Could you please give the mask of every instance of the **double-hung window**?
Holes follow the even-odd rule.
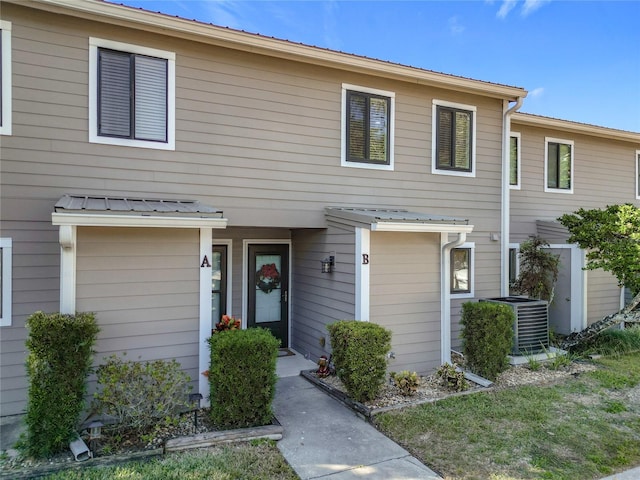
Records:
[[[465,176],[475,176],[475,121],[476,107],[472,106],[433,100],[433,118],[434,124],[432,136],[432,173]]]
[[[12,301],[12,238],[0,238],[0,326],[10,326],[12,321],[11,313]]]
[[[450,293],[456,298],[464,298],[473,297],[473,276],[474,251],[475,243],[466,243],[459,247],[451,250],[450,255]]]
[[[394,94],[395,93],[344,84],[342,88],[343,104],[343,122],[342,165],[354,167],[393,170]]]
[[[0,135],[11,135],[12,131],[12,83],[11,60],[11,22],[0,20]]]
[[[90,142],[173,150],[175,146],[174,134],[175,124],[175,53],[109,41],[91,38],[90,43]]]
[[[509,185],[511,189],[520,189],[520,184],[521,176],[520,167],[521,163],[520,158],[520,133],[512,132],[510,138],[509,155],[510,153]]]
[[[545,192],[573,193],[573,162],[574,154],[573,141],[545,137]]]

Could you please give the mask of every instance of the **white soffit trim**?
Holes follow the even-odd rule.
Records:
[[[418,224],[404,223],[385,222],[381,223],[371,223],[371,231],[404,232],[441,233],[472,233],[474,226],[472,225],[460,225],[438,224]]]
[[[216,228],[223,229],[227,227],[228,219],[224,218],[195,218],[173,217],[159,217],[143,215],[114,215],[92,214],[52,213],[52,225],[94,226],[123,227],[149,227],[172,228]]]

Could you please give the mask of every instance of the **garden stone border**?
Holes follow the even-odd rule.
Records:
[[[201,433],[189,436],[178,437],[165,441],[165,447],[122,454],[111,455],[93,458],[80,462],[75,461],[21,468],[8,471],[0,472],[0,480],[6,480],[18,478],[31,479],[38,478],[66,470],[77,470],[95,466],[106,466],[124,463],[131,461],[144,461],[167,454],[191,449],[204,448],[225,443],[231,443],[261,439],[282,440],[284,429],[278,420],[274,417],[271,424],[263,426]]]
[[[324,382],[316,376],[317,369],[301,370],[300,375],[314,385],[355,412],[359,416],[368,422],[373,423],[374,416],[387,412],[415,406],[428,403],[433,403],[450,397],[467,395],[489,390],[493,387],[482,387],[461,392],[452,392],[451,394],[437,398],[422,399],[391,406],[376,408],[371,408],[350,398],[346,393],[333,387]]]

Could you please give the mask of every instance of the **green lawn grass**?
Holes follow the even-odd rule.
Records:
[[[281,455],[273,441],[258,441],[249,443],[239,443],[231,445],[169,454],[159,459],[142,462],[131,462],[116,466],[94,467],[71,470],[67,470],[45,477],[49,480],[110,480],[114,479],[127,480],[276,480],[295,480],[299,478]]]
[[[640,394],[636,391],[640,380],[640,353],[602,359],[597,370],[552,386],[525,386],[499,391],[486,392],[451,398],[435,403],[376,416],[377,426],[386,434],[404,446],[425,463],[449,479],[596,479],[640,464]]]

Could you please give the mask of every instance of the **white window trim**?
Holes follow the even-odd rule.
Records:
[[[509,188],[512,190],[521,190],[521,134],[518,132],[511,132],[509,137],[513,137],[517,138],[517,160],[516,158],[517,166],[517,182],[514,186],[509,183]],[[511,162],[510,153],[510,147],[509,150],[509,167]],[[509,180],[510,178],[510,170],[509,172]]]
[[[463,293],[457,293],[451,292],[451,279],[449,278],[448,282],[448,286],[450,293],[451,299],[455,299],[474,298],[475,282],[475,242],[466,242],[456,247],[451,250],[460,249],[470,249],[470,262],[469,273],[470,291]],[[453,271],[453,265],[450,265],[451,271]]]
[[[520,271],[520,244],[518,243],[509,243],[509,249],[508,247],[509,254],[511,249],[515,249],[516,252],[515,263],[516,261],[515,270],[516,279],[518,278]],[[509,283],[509,279],[507,279],[509,289],[509,291],[511,286]],[[509,261],[510,256],[508,253],[507,264]]]
[[[0,246],[2,254],[2,272],[0,272],[2,276],[2,311],[0,319],[0,326],[11,326],[12,322],[12,242],[12,238],[0,238]]]
[[[165,150],[175,150],[175,53],[161,50],[91,37],[89,41],[89,142],[95,143]],[[106,48],[131,53],[166,59],[168,68],[167,75],[167,143],[102,136],[98,135],[97,127],[98,75],[98,48]]]
[[[432,106],[432,159],[431,174],[470,177],[476,177],[476,143],[477,106],[462,104],[434,99]],[[474,112],[473,113],[473,119],[471,129],[471,141],[472,145],[471,154],[471,172],[466,172],[453,170],[441,169],[437,169],[437,160],[436,156],[437,146],[437,106],[441,106]]]
[[[640,150],[636,150],[635,154],[635,158],[636,182],[636,196],[635,194],[636,199],[640,199]]]
[[[343,83],[342,88],[341,145],[341,166],[346,167],[393,171],[394,169],[394,148],[395,126],[395,92],[386,91]],[[390,101],[389,122],[389,165],[382,165],[367,163],[351,162],[347,160],[347,90],[389,97]]]
[[[12,135],[12,61],[11,54],[12,50],[11,43],[11,34],[12,26],[11,22],[0,20],[0,26],[2,38],[2,63],[1,67],[2,71],[2,126],[0,126],[0,135]]]
[[[544,192],[568,194],[573,194],[575,179],[574,161],[575,153],[574,140],[569,140],[550,137],[545,137],[544,166],[544,177],[543,182],[544,188]],[[548,177],[547,179],[548,171],[548,144],[551,143],[567,144],[571,146],[571,179],[571,189],[551,188],[547,186]]]

